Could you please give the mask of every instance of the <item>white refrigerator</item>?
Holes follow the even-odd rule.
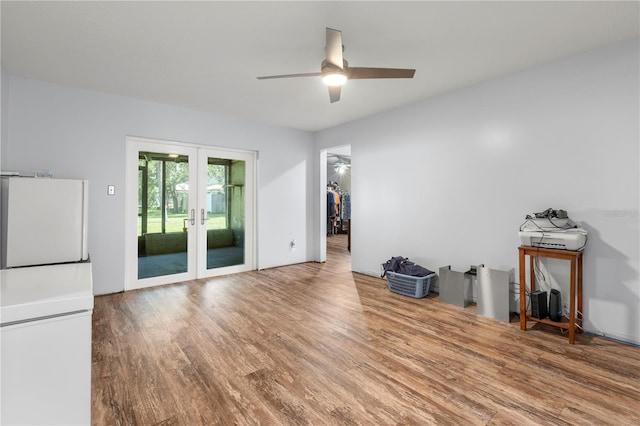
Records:
[[[91,423],[91,341],[93,298],[92,273],[87,244],[88,181],[79,180],[8,177],[2,176],[1,181],[1,250],[2,268],[0,272],[0,424],[23,425],[87,425]]]
[[[88,259],[87,235],[88,217],[88,181],[82,180],[17,177],[2,177],[2,268],[84,261]]]

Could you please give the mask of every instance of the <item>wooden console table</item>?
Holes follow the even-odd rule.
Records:
[[[583,297],[582,288],[582,275],[583,251],[574,251],[533,247],[525,246],[519,246],[519,264],[520,306],[520,329],[526,332],[528,320],[535,321],[569,330],[569,343],[574,345],[576,328],[579,334],[582,332],[582,316],[583,308],[582,301]],[[534,257],[542,257],[566,260],[570,260],[570,286],[569,309],[569,319],[562,318],[561,322],[556,322],[549,319],[541,319],[533,317],[526,310],[527,303],[525,271],[525,256],[529,256],[530,282],[530,291],[532,294],[535,290],[535,274]]]

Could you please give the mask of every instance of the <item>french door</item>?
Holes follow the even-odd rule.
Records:
[[[222,149],[129,137],[127,141],[127,196],[125,289],[140,288],[255,269],[254,262],[255,156],[253,152]]]

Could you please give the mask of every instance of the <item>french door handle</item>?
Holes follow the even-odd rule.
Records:
[[[201,209],[201,225],[204,225],[205,223],[205,210],[203,209]]]
[[[191,225],[195,225],[195,209],[191,209],[191,216],[190,221]]]

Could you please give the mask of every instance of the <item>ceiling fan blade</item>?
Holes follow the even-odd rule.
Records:
[[[327,63],[335,66],[342,70],[343,68],[343,52],[342,35],[340,31],[326,27],[326,59]]]
[[[348,79],[367,79],[390,78],[413,78],[415,73],[415,69],[382,68],[352,67],[348,67]]]
[[[273,79],[283,78],[302,77],[315,77],[323,75],[319,72],[314,72],[316,73],[303,73],[295,74],[279,75],[265,76],[257,77],[258,80]]]
[[[340,100],[341,86],[328,86],[329,91],[330,101],[332,103],[336,102]]]

